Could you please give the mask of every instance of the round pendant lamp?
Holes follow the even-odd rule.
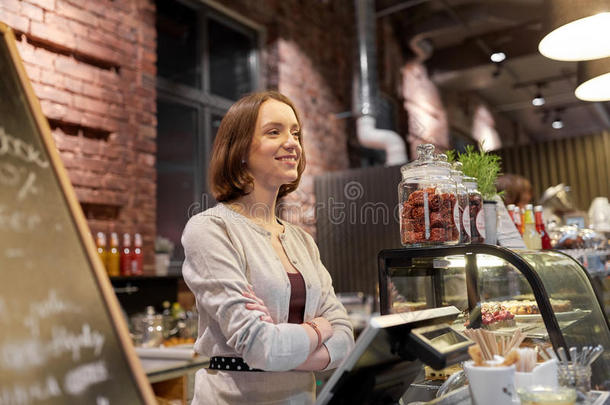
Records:
[[[547,33],[540,42],[538,48],[541,54],[549,58],[562,61],[575,61],[596,59],[610,56],[610,0],[545,0],[545,19],[543,25],[543,32]]]
[[[575,91],[576,97],[582,100],[589,101],[610,101],[610,57],[600,59],[578,62],[577,75],[578,85]]]

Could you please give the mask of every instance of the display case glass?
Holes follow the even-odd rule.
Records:
[[[599,388],[610,389],[610,328],[599,299],[594,290],[588,273],[578,262],[563,253],[552,251],[511,250],[488,245],[467,245],[465,246],[385,250],[379,253],[380,308],[382,314],[405,312],[452,305],[464,312],[456,321],[455,328],[480,327],[508,335],[519,329],[527,335],[525,344],[568,348],[572,346],[580,347],[601,344],[607,351],[593,363],[592,385]]]

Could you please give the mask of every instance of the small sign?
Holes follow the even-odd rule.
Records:
[[[0,328],[0,404],[154,404],[154,395],[132,346],[120,308],[95,248],[82,212],[52,139],[49,127],[30,84],[18,54],[13,33],[6,25],[0,23]]]

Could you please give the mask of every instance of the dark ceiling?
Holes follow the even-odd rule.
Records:
[[[610,103],[595,103],[579,101],[574,94],[577,66],[575,62],[560,62],[549,59],[539,54],[537,47],[542,35],[542,20],[545,13],[543,0],[376,0],[377,18],[389,18],[396,32],[400,33],[401,45],[406,55],[411,58],[420,57],[427,67],[431,78],[443,91],[470,92],[485,100],[492,111],[509,119],[520,132],[534,142],[594,133],[610,129]],[[490,61],[490,54],[503,51],[507,56],[500,68]],[[546,101],[543,106],[535,107],[531,102],[539,87]],[[563,129],[553,129],[550,125],[559,113],[564,125]]]

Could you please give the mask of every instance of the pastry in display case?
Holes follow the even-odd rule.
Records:
[[[451,327],[457,330],[478,329],[490,331],[498,338],[513,336],[518,330],[525,337],[522,346],[563,348],[601,345],[607,349],[592,365],[592,386],[598,389],[610,390],[610,327],[588,273],[578,262],[569,256],[557,251],[512,250],[490,245],[467,245],[383,250],[378,254],[380,305],[381,314],[403,313],[428,308],[454,306],[462,312]]]

